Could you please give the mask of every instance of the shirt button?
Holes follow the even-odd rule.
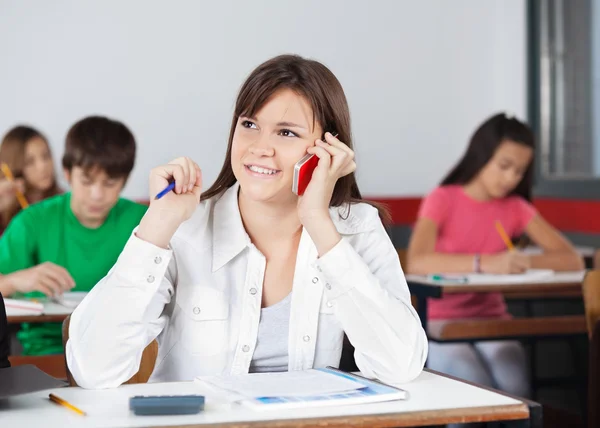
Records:
[[[310,337],[309,335],[305,335],[303,338],[304,342],[308,342],[310,341]]]
[[[312,279],[312,283],[315,284],[319,281],[318,277],[313,277]]]
[[[249,350],[250,349],[248,345],[244,345],[242,348],[243,353],[244,352],[248,352]]]
[[[153,283],[155,281],[155,277],[153,275],[149,275],[147,278],[147,282],[149,283]]]
[[[256,295],[257,291],[257,289],[255,288],[251,288],[249,291],[251,295]]]
[[[201,310],[200,307],[194,307],[193,309],[193,313],[197,315],[200,314]]]
[[[331,290],[331,285],[328,283],[326,283],[326,288],[329,290]]]
[[[334,304],[330,301],[329,300],[326,304],[327,307],[331,308],[333,305]]]
[[[160,264],[162,262],[162,258],[160,256],[156,256],[154,260],[155,264]]]

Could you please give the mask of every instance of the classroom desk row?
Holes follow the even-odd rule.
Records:
[[[410,394],[407,400],[348,406],[307,407],[296,409],[255,411],[238,404],[233,404],[221,401],[196,382],[183,382],[125,385],[115,389],[101,390],[85,390],[74,387],[43,391],[12,398],[8,401],[0,401],[0,421],[2,426],[31,426],[83,428],[112,427],[151,427],[155,426],[200,427],[209,425],[229,428],[266,427],[289,428],[326,427],[413,427],[439,425],[450,423],[489,422],[503,421],[506,427],[542,428],[542,410],[539,404],[465,382],[434,372],[425,370],[415,381],[400,386]],[[128,410],[129,397],[140,395],[182,395],[187,394],[204,394],[207,398],[205,410],[196,415],[174,416],[136,416]],[[84,417],[48,400],[49,393],[53,393],[87,413]]]
[[[427,276],[413,275],[406,275],[407,282],[412,296],[416,297],[416,309],[426,332],[430,333],[439,328],[439,324],[433,324],[429,329],[428,314],[428,298],[439,299],[445,294],[500,292],[506,297],[520,299],[541,299],[571,297],[581,299],[582,293],[582,283],[585,276],[585,270],[575,272],[557,272],[548,277],[532,279],[528,282],[499,284],[470,282],[461,284],[451,280],[434,280]],[[586,333],[585,316],[566,316],[564,317],[544,317],[546,329],[557,326],[556,334]],[[486,335],[479,337],[473,336],[468,339],[477,340],[508,338],[513,336],[508,333],[508,336]],[[507,326],[519,320],[469,320],[473,323],[482,324],[486,322],[503,322]],[[432,340],[444,340],[444,338],[430,334]],[[454,320],[449,323],[463,323],[468,321]],[[527,324],[532,325],[531,319],[527,318]],[[534,325],[532,333],[536,333]],[[460,339],[459,336],[452,339]]]

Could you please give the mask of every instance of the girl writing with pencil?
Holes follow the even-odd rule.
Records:
[[[583,261],[569,242],[537,213],[531,202],[531,195],[534,153],[534,137],[529,127],[517,119],[498,114],[486,120],[474,133],[464,156],[436,189],[423,200],[408,250],[408,271],[413,274],[454,273],[478,272],[496,274],[522,273],[529,269],[550,269],[560,271],[580,270],[584,268]],[[520,396],[528,396],[529,389],[524,350],[517,341],[486,341],[473,344],[466,343],[430,344],[429,367],[478,383],[495,387]],[[448,295],[440,299],[431,299],[429,303],[429,319],[505,318],[509,316],[503,297],[500,293],[465,293]],[[539,255],[527,255],[511,249],[509,238],[515,238],[524,233],[544,251]]]
[[[5,230],[13,217],[22,209],[29,205],[60,193],[61,191],[57,184],[51,152],[47,140],[39,131],[27,126],[16,126],[6,133],[0,146],[0,167],[2,172],[0,182],[0,233]]]
[[[189,158],[179,158],[150,172],[150,207],[109,274],[95,286],[71,317],[66,359],[76,382],[84,388],[117,387],[137,372],[144,347],[157,338],[159,354],[150,381],[192,381],[196,376],[303,370],[340,364],[344,332],[354,347],[356,365],[367,376],[391,382],[406,382],[420,374],[427,355],[427,341],[418,317],[411,304],[407,285],[395,250],[385,230],[377,208],[363,201],[356,182],[349,109],[342,87],[332,72],[321,63],[292,55],[281,55],[262,64],[250,74],[237,97],[224,164],[216,182],[201,194],[203,188],[200,167]],[[293,191],[295,164],[307,154],[314,155],[318,163],[302,196]],[[161,197],[156,197],[174,180],[176,188]]]

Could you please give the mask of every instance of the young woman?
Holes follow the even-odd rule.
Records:
[[[424,274],[444,272],[478,272],[504,274],[519,273],[529,269],[577,270],[585,268],[582,260],[568,241],[539,215],[530,203],[533,171],[534,137],[527,125],[504,114],[497,114],[484,122],[475,132],[465,154],[458,164],[435,190],[423,201],[408,250],[408,272],[416,274]],[[521,396],[528,396],[529,389],[524,350],[518,342],[509,341],[493,342],[442,344],[430,343],[429,367],[479,383],[496,387]],[[449,295],[429,302],[430,319],[475,318],[501,318],[509,316],[501,293],[466,293]],[[536,244],[544,250],[543,254],[531,256],[515,251],[508,251],[495,226],[498,220],[513,239],[524,233]]]
[[[215,183],[201,197],[202,185],[200,166],[185,157],[154,169],[150,175],[151,206],[109,275],[98,284],[72,315],[67,352],[68,365],[78,385],[89,388],[116,387],[137,372],[143,350],[153,340],[158,338],[159,350],[152,381],[192,380],[195,376],[306,369],[339,364],[344,332],[354,347],[356,363],[365,375],[392,382],[405,382],[420,374],[426,358],[427,340],[410,302],[408,289],[396,252],[385,231],[376,208],[363,202],[355,180],[349,111],[342,87],[330,70],[318,62],[287,55],[271,59],[254,70],[243,85],[237,99],[224,165]],[[294,164],[308,152],[319,157],[318,165],[302,198],[292,192]],[[160,199],[154,198],[174,178],[175,190]]]
[[[9,131],[4,137],[0,146],[0,163],[6,163],[10,169],[16,181],[13,187],[3,176],[0,182],[0,188],[4,190],[0,196],[0,232],[7,228],[9,221],[22,209],[15,195],[15,185],[23,192],[29,204],[37,202],[60,193],[60,189],[57,185],[52,157],[47,139],[38,131],[28,126],[17,126]]]

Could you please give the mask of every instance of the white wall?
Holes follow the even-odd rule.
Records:
[[[207,182],[212,182],[221,166],[236,92],[246,75],[259,63],[279,53],[296,53],[320,60],[331,68],[346,89],[353,116],[360,184],[364,194],[372,196],[420,195],[431,188],[461,154],[474,127],[488,115],[500,109],[525,117],[525,0],[322,0],[272,1],[262,0],[180,1],[106,0],[91,2],[60,0],[0,0],[0,133],[20,122],[30,123],[49,135],[58,165],[66,132],[73,122],[86,115],[101,114],[121,119],[134,131],[139,143],[139,158],[124,195],[131,197],[146,197],[146,173],[153,166],[180,155],[191,156],[201,164]]]

